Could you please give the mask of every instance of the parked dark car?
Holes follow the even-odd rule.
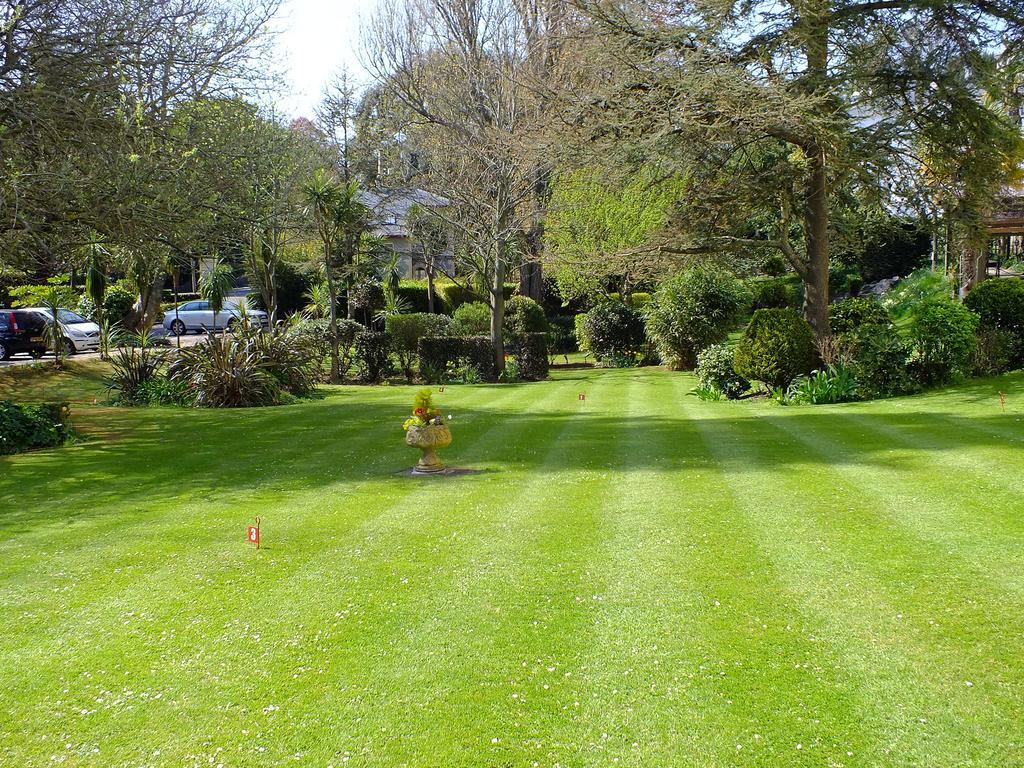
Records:
[[[0,309],[0,360],[5,360],[16,353],[27,353],[38,359],[47,351],[45,332],[47,320],[36,312],[25,310]]]

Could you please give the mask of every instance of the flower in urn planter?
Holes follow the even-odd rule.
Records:
[[[415,473],[434,473],[443,471],[445,467],[436,453],[436,449],[446,447],[451,444],[452,437],[449,429],[445,423],[441,410],[433,406],[431,389],[425,388],[419,391],[414,400],[412,416],[404,422],[403,427],[406,431],[406,444],[421,449],[423,456],[414,468]]]

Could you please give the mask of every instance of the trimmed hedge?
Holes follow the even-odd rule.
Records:
[[[0,455],[8,455],[35,449],[62,445],[72,433],[70,422],[70,409],[66,403],[60,403],[33,405],[19,405],[9,401],[0,401]]]
[[[475,302],[485,302],[487,297],[486,291],[473,290],[454,283],[444,282],[439,283],[435,282],[435,289],[438,295],[444,303],[445,311],[453,312],[464,303]],[[519,286],[512,283],[505,283],[503,292],[506,300],[512,297]]]
[[[788,277],[775,277],[771,278],[751,278],[744,282],[751,295],[751,308],[754,310],[772,308],[784,308],[799,309],[803,300],[802,284]]]
[[[472,335],[489,334],[490,326],[490,309],[488,305],[482,302],[469,302],[462,305],[455,310],[453,317],[459,334],[468,336]]]
[[[451,373],[451,368],[464,365],[474,368],[482,381],[496,382],[500,373],[494,359],[494,352],[489,336],[458,337],[454,336],[441,336],[439,337],[421,337],[418,343],[419,371],[422,377],[429,383],[443,383]]]
[[[548,378],[549,373],[548,350],[548,335],[539,331],[520,335],[512,341],[511,350],[515,357],[518,366],[520,377],[525,380],[542,380]]]
[[[412,381],[414,364],[418,350],[418,341],[425,336],[448,336],[454,334],[454,321],[446,315],[422,312],[406,314],[392,315],[385,318],[385,330],[390,340],[391,349],[396,353],[403,373],[408,381]]]
[[[796,377],[810,373],[818,362],[819,357],[813,332],[806,320],[790,309],[760,309],[754,313],[734,353],[735,372],[746,379],[761,381],[775,388],[788,386]]]

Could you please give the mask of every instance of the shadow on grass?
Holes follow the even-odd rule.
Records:
[[[142,507],[170,499],[228,502],[252,491],[287,498],[289,493],[344,484],[403,482],[395,470],[412,464],[417,454],[403,443],[400,422],[407,391],[379,389],[372,399],[351,397],[351,390],[330,392],[323,400],[273,408],[225,410],[181,409],[84,409],[91,439],[71,447],[0,459],[0,531],[7,534],[39,524],[68,523],[123,508],[127,498]],[[904,407],[875,403],[850,411],[857,419],[845,423],[845,437],[834,436],[835,419],[843,417],[843,409],[815,407],[758,410],[736,403],[707,404],[705,417],[629,416],[587,409],[516,413],[486,407],[457,411],[452,427],[456,442],[443,453],[447,462],[476,469],[542,473],[588,470],[627,473],[634,470],[685,472],[714,468],[737,474],[766,469],[783,471],[807,465],[869,465],[890,469],[919,468],[924,451],[1018,447],[1024,439],[1024,424],[1012,414],[958,415],[947,401],[933,408],[926,397],[898,401]],[[991,398],[992,380],[957,390],[957,397]],[[793,437],[803,433],[831,441],[831,449],[820,454]],[[899,443],[877,430],[899,430]],[[500,425],[503,431],[489,442],[488,433]],[[459,452],[472,444],[472,457]],[[752,453],[758,457],[754,466],[745,457]],[[713,454],[707,441],[718,441]],[[471,475],[455,481],[475,482]]]

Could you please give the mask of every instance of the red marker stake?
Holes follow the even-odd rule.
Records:
[[[580,393],[578,397],[578,400],[581,401],[585,401],[586,397],[584,393]]]
[[[249,542],[254,544],[256,549],[260,549],[260,517],[255,517],[255,525],[247,527],[247,538]]]

